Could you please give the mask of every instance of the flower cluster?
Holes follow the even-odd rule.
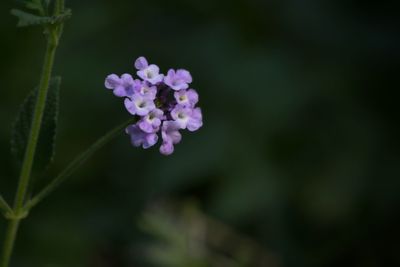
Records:
[[[126,133],[130,135],[132,144],[137,147],[141,146],[145,149],[155,145],[158,141],[160,131],[161,133],[162,143],[160,147],[160,152],[165,155],[170,155],[174,150],[174,145],[181,141],[181,135],[180,130],[186,129],[190,131],[197,131],[202,125],[202,113],[200,108],[195,106],[199,99],[197,92],[193,89],[189,88],[189,85],[192,81],[192,77],[188,70],[180,69],[176,70],[170,69],[166,75],[161,74],[158,66],[154,64],[149,64],[145,57],[139,57],[135,62],[134,66],[137,70],[137,76],[141,79],[135,79],[129,74],[124,74],[120,76],[113,74],[108,75],[105,80],[105,87],[112,90],[117,97],[123,97],[125,107],[129,113],[139,118],[136,123],[131,125],[126,128]]]

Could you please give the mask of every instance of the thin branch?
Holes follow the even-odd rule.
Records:
[[[136,120],[132,118],[120,125],[115,128],[99,139],[90,147],[84,152],[74,159],[60,174],[35,196],[30,200],[26,203],[25,209],[28,210],[35,206],[52,192],[71,175],[84,163],[98,150],[113,139],[120,134],[125,127]]]
[[[0,196],[0,209],[3,211],[4,215],[13,213],[13,211],[9,205],[1,195]]]

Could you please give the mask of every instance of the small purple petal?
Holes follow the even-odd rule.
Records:
[[[144,80],[154,85],[162,81],[164,77],[162,73],[161,75],[159,72],[159,67],[156,65],[152,64],[147,67],[138,71],[137,70],[137,75]]]
[[[187,94],[189,101],[191,104],[193,106],[198,103],[199,99],[198,93],[193,89],[189,89],[187,92]]]
[[[164,142],[170,142],[174,144],[176,144],[180,142],[181,140],[181,134],[179,133],[180,125],[174,121],[166,121],[163,123],[162,130],[162,137]]]
[[[189,72],[185,70],[178,70],[176,73],[174,69],[170,69],[167,74],[167,75],[164,79],[164,83],[174,90],[177,91],[188,88],[188,82],[189,84],[192,80],[191,76]]]
[[[163,142],[159,149],[160,153],[167,156],[170,155],[174,152],[174,145],[172,143],[168,142]]]
[[[134,81],[133,77],[129,74],[125,73],[126,74],[122,74],[121,79],[122,84],[125,86],[129,86],[133,84],[134,82]]]
[[[146,98],[153,100],[156,98],[157,90],[157,88],[158,87],[149,85],[147,82],[139,82],[141,83],[137,86],[135,86],[135,92],[136,92],[140,95]]]
[[[184,69],[178,69],[177,71],[177,75],[185,82],[189,84],[190,83],[192,82],[192,77],[189,71],[188,71]]]
[[[191,116],[187,124],[187,129],[192,132],[198,130],[203,124],[202,117],[202,113],[200,108],[196,108],[192,111]]]
[[[118,85],[118,87],[117,85],[113,91],[114,95],[118,97],[122,97],[126,96],[126,91],[124,86],[120,85]]]
[[[133,125],[128,126],[126,129],[126,133],[130,135],[132,145],[137,147],[141,146],[145,149],[149,148],[150,147],[157,143],[158,139],[157,135],[153,133],[149,134],[142,131],[140,129],[138,126],[133,124]]]
[[[192,109],[188,107],[185,107],[181,105],[176,105],[176,106],[171,112],[171,116],[174,120],[180,127],[181,129],[185,129],[186,128],[189,121],[192,113]]]
[[[147,133],[151,133],[155,130],[152,125],[145,120],[141,121],[139,121],[138,124],[139,128],[143,131]]]
[[[178,104],[183,106],[186,107],[194,107],[198,101],[198,96],[197,92],[193,89],[188,89],[190,90],[184,90],[176,91],[174,94],[174,96]]]
[[[137,114],[136,113],[136,112],[133,101],[131,99],[127,98],[124,101],[125,108],[129,111],[128,112],[132,114],[133,115]]]
[[[118,75],[114,74],[111,74],[107,76],[105,80],[105,87],[108,89],[113,89],[120,84],[120,77],[119,79]]]
[[[145,116],[146,115],[155,108],[155,104],[154,104],[153,100],[148,99],[136,94],[135,93],[132,97],[128,98],[125,99],[124,103],[127,110],[133,115]]]
[[[135,64],[134,64],[136,69],[141,70],[147,67],[148,65],[148,63],[145,57],[140,57],[136,59]]]
[[[119,97],[130,96],[133,92],[133,86],[134,82],[132,76],[129,74],[123,74],[120,79],[116,74],[112,74],[108,76],[107,77],[105,81],[105,87],[109,89],[113,89],[114,96],[115,95]]]
[[[151,133],[146,135],[145,140],[146,142],[143,143],[143,148],[146,149],[156,144],[158,140],[158,135],[154,133]]]
[[[141,119],[138,124],[138,125],[142,131],[149,133],[154,133],[158,131],[161,124],[161,120],[163,116],[163,111],[159,109],[154,109]]]

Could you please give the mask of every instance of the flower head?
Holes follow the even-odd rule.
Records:
[[[146,149],[156,144],[160,135],[162,139],[162,143],[160,147],[160,152],[165,155],[169,155],[173,153],[175,145],[181,141],[182,137],[180,130],[196,131],[203,125],[201,109],[196,106],[200,97],[194,89],[188,89],[189,85],[192,81],[192,77],[188,70],[180,69],[176,70],[170,69],[165,77],[161,74],[158,66],[153,64],[149,64],[146,58],[140,56],[134,63],[139,79],[134,80],[130,74],[124,74],[120,77],[115,74],[108,75],[105,81],[105,87],[112,90],[115,95],[121,97],[125,97],[124,104],[128,112],[138,118],[137,122],[127,127],[125,132],[131,136],[132,145],[137,147],[141,146]]]

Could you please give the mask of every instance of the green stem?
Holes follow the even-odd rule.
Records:
[[[40,81],[38,95],[36,101],[27,147],[25,153],[21,171],[18,185],[14,203],[14,213],[16,216],[9,221],[9,223],[6,234],[1,263],[0,267],[8,267],[20,221],[24,216],[20,215],[24,213],[24,203],[31,176],[31,173],[35,155],[36,148],[41,127],[44,109],[45,109],[46,101],[55,55],[57,44],[52,38],[49,38],[47,44],[43,67]]]
[[[29,210],[36,205],[46,197],[53,191],[62,183],[87,160],[98,150],[121,133],[126,126],[134,122],[135,120],[133,117],[120,125],[116,127],[99,139],[90,147],[84,152],[74,159],[62,172],[34,197],[29,201],[28,200],[24,210]]]
[[[37,98],[29,138],[25,154],[23,163],[18,187],[15,200],[14,209],[20,212],[24,205],[24,202],[30,179],[37,144],[40,132],[42,122],[43,114],[45,108],[50,79],[56,50],[56,45],[51,41],[49,40],[45,56],[45,61],[44,65]]]
[[[14,243],[15,241],[20,222],[20,219],[13,219],[9,220],[6,232],[5,240],[3,250],[3,256],[1,262],[1,267],[8,267],[12,252]]]

